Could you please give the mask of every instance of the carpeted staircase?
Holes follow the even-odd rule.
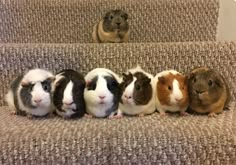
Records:
[[[216,41],[219,11],[219,0],[114,0],[4,0],[0,4],[0,100],[0,164],[134,164],[179,164],[197,164],[231,165],[236,164],[236,109],[235,105],[236,93],[236,42],[220,42]],[[10,110],[6,105],[4,98],[10,83],[14,77],[28,69],[38,67],[48,69],[54,72],[67,68],[71,68],[85,74],[90,70],[97,67],[106,67],[120,74],[128,69],[136,66],[136,64],[141,65],[145,70],[154,74],[166,69],[175,69],[181,72],[186,73],[198,66],[207,66],[216,70],[226,77],[229,82],[232,98],[230,109],[214,119],[203,115],[191,115],[183,118],[176,114],[161,118],[158,113],[140,118],[136,117],[128,117],[118,120],[84,118],[77,120],[64,120],[58,117],[47,119],[40,119],[30,120],[24,117],[10,115]],[[92,44],[92,30],[94,26],[106,11],[117,8],[124,9],[129,13],[129,22],[131,31],[129,43],[115,44]]]

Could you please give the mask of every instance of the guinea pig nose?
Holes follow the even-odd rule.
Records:
[[[179,102],[180,101],[182,100],[179,98],[175,98],[175,100]]]
[[[106,97],[104,96],[99,96],[100,99],[104,99]]]
[[[126,100],[127,99],[131,99],[133,97],[125,95]]]
[[[115,23],[119,26],[121,23],[119,22]]]
[[[196,90],[194,91],[198,94],[204,93],[202,91]]]
[[[39,103],[43,100],[39,99],[35,99],[34,101],[35,103]]]

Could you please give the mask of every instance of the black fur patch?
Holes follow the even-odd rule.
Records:
[[[19,75],[12,83],[10,87],[13,92],[13,96],[14,104],[16,108],[16,115],[21,115],[25,116],[27,115],[26,112],[25,112],[21,110],[20,111],[19,104],[17,96],[17,91],[21,82],[21,81],[23,78],[23,74],[21,75]]]
[[[58,110],[64,112],[63,108],[62,110],[63,102],[62,104],[64,91],[69,82],[72,81],[74,85],[73,86],[72,90],[73,96],[73,100],[76,105],[76,109],[72,111],[77,112],[70,117],[73,118],[82,117],[85,113],[85,106],[84,95],[85,81],[83,75],[73,70],[69,69],[59,72],[58,74],[62,73],[61,75],[65,77],[63,78],[57,83],[54,94],[53,95],[53,101]]]
[[[117,80],[111,75],[112,76],[104,76],[105,79],[107,83],[107,87],[110,92],[114,95],[113,102],[114,103],[112,107],[113,108],[108,109],[106,112],[107,116],[108,115],[114,111],[118,109],[119,101],[121,96],[121,92],[119,84]]]
[[[29,108],[35,108],[37,107],[33,106],[31,102],[32,98],[31,92],[34,86],[34,84],[30,84],[22,86],[22,89],[20,91],[20,97],[22,101],[23,105]]]

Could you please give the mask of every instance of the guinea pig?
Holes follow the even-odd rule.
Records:
[[[41,117],[49,115],[52,115],[53,111],[52,100],[51,101],[52,93],[52,84],[55,78],[53,74],[51,72],[41,69],[36,68],[38,69],[34,69],[30,70],[26,73],[18,76],[12,83],[8,92],[6,96],[6,100],[9,106],[10,107],[14,110],[14,114],[19,115],[26,115],[29,117]]]
[[[131,115],[136,115],[140,117],[145,115],[147,114],[151,114],[156,111],[155,107],[155,103],[154,82],[154,77],[150,74],[146,72],[139,66],[136,67],[136,68],[128,70],[128,72],[127,73],[123,73],[123,78],[121,83],[120,84],[121,93],[121,97],[119,105],[119,110],[116,118],[120,118],[124,115],[122,114]]]
[[[85,86],[85,80],[83,75],[75,71],[70,69],[65,69],[67,70],[63,70],[56,74],[54,83],[53,100],[53,101],[56,111],[57,114],[65,119],[70,118],[79,118],[84,116],[85,112],[84,90]]]
[[[189,78],[188,83],[190,102],[190,109],[196,112],[204,114],[208,114],[209,117],[214,117],[219,113],[223,112],[223,110],[228,104],[230,100],[230,94],[229,90],[228,85],[223,77],[218,73],[211,69],[205,67],[201,67],[193,70],[191,72],[188,76]]]
[[[115,74],[115,73],[108,69],[102,68],[96,68],[91,71],[85,76],[86,86],[84,92],[84,97],[86,105],[86,111],[90,116],[102,118],[103,117],[107,117],[112,118],[117,111],[119,103],[120,96],[120,92],[119,83],[120,79],[119,76]]]
[[[92,35],[94,43],[117,43],[128,42],[129,36],[129,25],[127,19],[128,21],[128,15],[125,11],[119,10],[111,10],[106,13],[102,20],[101,20],[94,26]]]
[[[156,107],[160,114],[162,116],[166,115],[166,112],[180,112],[181,115],[189,115],[186,111],[189,105],[188,86],[187,82],[188,78],[184,75],[180,73],[175,70],[166,70],[157,74],[154,79],[155,79],[156,99]]]

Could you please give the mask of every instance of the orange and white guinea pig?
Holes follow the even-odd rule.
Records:
[[[188,77],[174,70],[167,70],[161,72],[156,75],[154,79],[156,87],[156,106],[157,110],[161,113],[159,114],[163,116],[165,115],[167,111],[170,112],[180,112],[181,115],[187,115],[186,111],[189,105],[189,100],[187,83]]]

